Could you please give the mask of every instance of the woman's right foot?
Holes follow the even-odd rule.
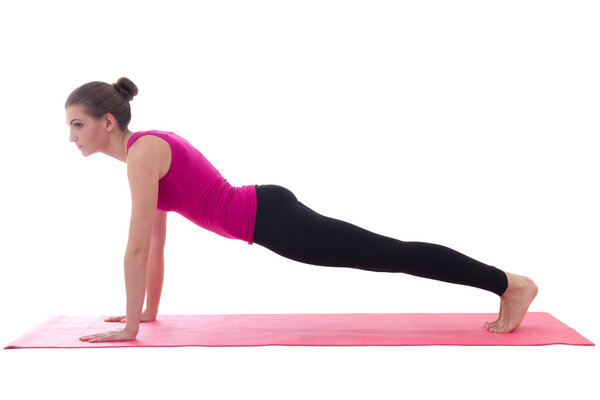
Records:
[[[538,293],[538,287],[530,278],[506,272],[508,282],[508,286],[504,294],[500,296],[501,300],[499,315],[498,319],[492,322],[485,322],[485,326],[489,331],[497,333],[508,333],[514,331],[521,323],[530,305]]]

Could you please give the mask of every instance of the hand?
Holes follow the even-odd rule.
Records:
[[[150,322],[155,320],[155,316],[151,314],[148,310],[144,310],[141,315],[140,323],[141,322]],[[103,320],[106,322],[121,322],[126,323],[127,321],[126,315],[121,315],[123,316],[116,316],[108,317]]]
[[[120,329],[93,334],[80,337],[79,339],[83,341],[94,342],[99,342],[122,341],[130,341],[136,339],[137,333],[131,333],[124,328]]]

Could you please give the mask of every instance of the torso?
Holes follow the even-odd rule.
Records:
[[[169,170],[171,164],[172,156],[172,152],[169,143],[165,140],[157,136],[148,134],[138,138],[135,143],[142,142],[144,146],[150,146],[159,153],[159,169],[160,173],[159,175],[159,179],[163,178]]]

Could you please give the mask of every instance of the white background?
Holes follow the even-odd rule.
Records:
[[[2,217],[1,342],[3,347],[51,315],[109,315],[125,313],[123,265],[130,211],[130,194],[124,164],[100,153],[85,158],[69,140],[63,103],[74,88],[93,79],[112,83],[124,75],[140,88],[132,104],[131,131],[154,129],[174,131],[194,144],[233,186],[275,183],[291,189],[299,200],[318,212],[400,240],[439,243],[504,270],[533,278],[540,290],[529,311],[547,311],[594,342],[600,341],[598,314],[598,128],[600,99],[599,8],[594,1],[300,1],[137,2],[25,1],[2,6],[0,17],[2,92],[1,201]],[[12,398],[124,398],[129,396],[222,399],[245,398],[485,398],[567,396],[590,399],[599,370],[597,347],[555,345],[531,347],[471,347],[449,346],[393,347],[221,347],[0,350],[1,389]],[[279,256],[262,247],[221,237],[169,212],[164,289],[159,314],[418,312],[498,312],[499,297],[483,290],[410,276],[302,264]]]

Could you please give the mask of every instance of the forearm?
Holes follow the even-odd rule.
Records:
[[[163,284],[164,272],[164,256],[162,252],[151,252],[150,256],[148,260],[147,271],[146,294],[146,310],[154,317],[156,317],[158,310]]]
[[[147,264],[148,256],[142,252],[135,254],[126,254],[124,264],[125,280],[127,300],[126,313],[127,315],[126,330],[137,333],[139,328],[146,287]]]

